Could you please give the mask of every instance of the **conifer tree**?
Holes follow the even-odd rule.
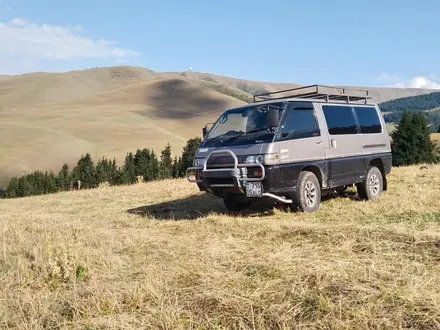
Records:
[[[19,197],[18,193],[19,187],[19,183],[18,178],[15,178],[15,177],[11,179],[6,189],[6,198],[15,198]]]
[[[404,111],[404,112],[396,130],[392,134],[392,142],[393,164],[395,166],[410,165],[422,163],[432,163],[438,161],[437,156],[435,153],[435,146],[430,137],[429,122],[422,112],[412,112]]]
[[[119,168],[117,167],[115,158],[113,158],[112,163],[111,161],[109,172],[110,170],[110,184],[113,185],[120,185],[122,184],[123,168]]]
[[[163,179],[167,179],[172,177],[173,175],[173,161],[171,155],[171,147],[169,143],[168,143],[165,148],[161,153],[160,160],[160,178]]]
[[[123,173],[122,180],[123,184],[132,184],[136,183],[136,169],[133,154],[131,152],[126,155],[123,171]]]
[[[151,156],[150,151],[151,150],[143,148],[142,150],[138,149],[135,155],[134,159],[136,171],[136,176],[143,176],[145,180],[145,178],[148,172],[150,160]]]
[[[146,165],[145,174],[143,174],[143,177],[145,181],[150,181],[158,179],[160,174],[159,172],[160,166],[159,161],[153,149],[152,151],[148,151],[148,156]]]
[[[57,178],[57,183],[59,190],[64,191],[70,190],[72,187],[69,168],[68,164],[65,163],[62,167],[62,168],[59,172]]]
[[[177,158],[178,157],[175,157],[173,163],[173,170],[172,174],[173,178],[178,178],[182,177],[182,175],[180,171],[181,165],[181,157]]]
[[[188,140],[186,145],[183,149],[182,157],[181,158],[180,171],[181,175],[185,174],[188,167],[192,167],[193,166],[194,156],[196,150],[200,144],[202,140],[198,137],[196,137]]]
[[[76,166],[73,170],[73,176],[75,185],[78,180],[82,181],[81,182],[81,188],[85,188],[85,189],[97,187],[96,170],[92,160],[91,156],[88,152],[86,155],[81,156]]]

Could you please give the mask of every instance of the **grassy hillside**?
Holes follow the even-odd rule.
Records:
[[[437,132],[440,122],[440,92],[435,92],[423,95],[400,98],[381,103],[380,107],[384,115],[385,120],[389,123],[396,123],[400,121],[404,110],[413,111],[421,111],[425,113],[432,126],[432,131]]]
[[[117,159],[120,164],[127,152],[146,147],[159,152],[169,141],[175,154],[180,154],[187,139],[201,135],[201,129],[205,123],[214,121],[223,110],[249,101],[254,93],[297,87],[298,83],[282,83],[258,82],[206,73],[190,72],[154,72],[142,67],[121,66],[89,69],[62,73],[48,73],[40,72],[14,76],[2,76],[0,80],[0,164],[0,188],[12,177],[37,170],[49,170],[58,171],[64,162],[73,165],[81,155],[90,152],[94,159],[104,156]],[[373,94],[375,100],[387,100],[392,97],[418,94],[424,90],[414,90],[375,88]]]
[[[238,328],[277,329],[295,328],[382,329],[435,329],[440,327],[440,283],[439,270],[440,215],[438,203],[440,196],[440,166],[427,170],[412,167],[393,169],[387,193],[377,202],[359,202],[354,195],[326,200],[316,214],[292,214],[278,210],[262,213],[256,208],[241,216],[229,216],[220,200],[198,193],[195,186],[182,180],[151,183],[125,187],[69,192],[36,197],[1,201],[0,280],[0,328],[138,329]]]
[[[152,148],[158,153],[162,150],[166,143],[170,142],[174,153],[180,156],[183,147],[188,139],[201,134],[201,127],[208,121],[214,120],[223,109],[245,103],[240,100],[184,78],[158,79],[134,84],[70,102],[37,106],[32,109],[25,109],[0,112],[1,125],[0,134],[0,185],[3,172],[3,185],[7,180],[6,175],[16,176],[39,169],[52,169],[57,172],[66,161],[72,167],[82,154],[89,152],[95,160],[102,157],[116,158],[118,162],[122,162],[127,152],[134,152],[138,148]]]

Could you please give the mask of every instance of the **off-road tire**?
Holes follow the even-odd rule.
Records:
[[[365,179],[362,183],[358,183],[356,186],[358,195],[361,200],[374,200],[378,199],[381,195],[383,191],[383,187],[384,183],[383,180],[383,176],[381,172],[378,168],[374,166],[370,166],[367,171]]]
[[[225,205],[227,209],[231,212],[240,212],[245,210],[251,206],[252,202],[252,201],[245,200],[245,199],[238,195],[231,194],[227,194],[223,199]]]
[[[293,195],[293,206],[297,208],[300,212],[311,213],[317,211],[320,205],[321,201],[321,187],[318,179],[314,173],[308,171],[304,171],[300,173],[298,180],[297,188]]]

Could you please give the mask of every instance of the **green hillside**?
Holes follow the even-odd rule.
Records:
[[[403,111],[423,111],[431,125],[431,130],[437,132],[440,122],[440,92],[434,92],[432,93],[400,98],[380,103],[379,106],[384,115],[385,121],[390,124],[399,122],[401,118]]]
[[[392,100],[380,103],[380,108],[384,113],[391,112],[401,112],[405,110],[429,110],[437,108],[440,108],[440,92],[435,92],[421,95],[405,97]]]

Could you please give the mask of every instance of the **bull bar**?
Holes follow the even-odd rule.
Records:
[[[207,188],[225,187],[242,188],[241,183],[243,181],[258,181],[262,182],[265,178],[265,169],[263,165],[258,163],[248,164],[239,164],[237,156],[233,152],[229,150],[218,150],[210,152],[206,158],[204,163],[202,167],[191,167],[187,168],[186,175],[187,180],[192,183],[202,183],[202,179],[190,179],[188,172],[194,170],[201,170],[201,176],[209,178],[227,178],[232,177],[234,183],[230,184],[212,184]],[[225,153],[229,154],[233,158],[234,162],[233,167],[225,168],[220,168],[208,169],[207,167],[208,161],[213,155],[218,154],[225,154]],[[259,167],[263,173],[260,177],[252,178],[247,177],[247,168],[250,167]],[[245,167],[246,171],[242,171]]]

